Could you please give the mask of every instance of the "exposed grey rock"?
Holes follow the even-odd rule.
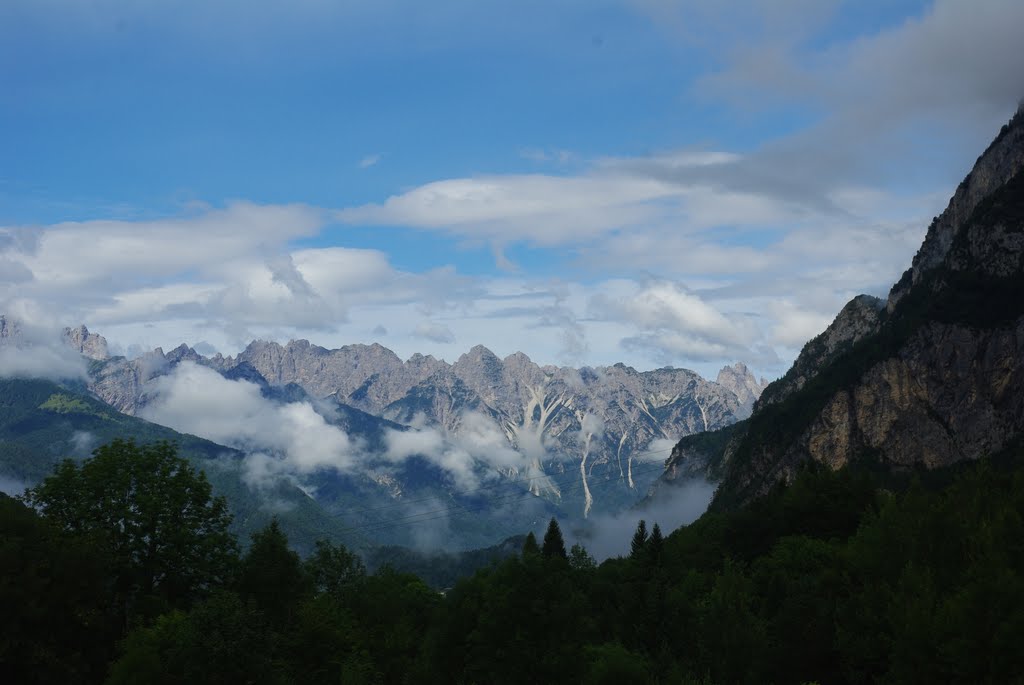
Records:
[[[103,360],[110,357],[106,339],[102,336],[89,332],[85,325],[81,325],[76,328],[65,328],[62,335],[69,346],[90,359],[97,360]]]
[[[827,331],[808,343],[787,375],[766,389],[747,424],[723,443],[682,440],[668,465],[669,480],[709,474],[723,477],[714,503],[723,506],[739,504],[768,491],[778,480],[792,480],[802,463],[813,460],[836,468],[864,457],[892,469],[943,467],[997,453],[1024,435],[1024,241],[1024,113],[1019,112],[985,152],[956,191],[945,212],[932,224],[911,268],[892,290],[886,308],[864,295],[848,304]]]
[[[456,438],[462,434],[467,414],[481,415],[496,425],[510,445],[529,457],[530,466],[522,471],[509,470],[508,477],[529,478],[536,492],[564,501],[579,502],[588,511],[595,502],[630,500],[656,476],[666,453],[644,454],[655,439],[670,439],[727,425],[748,414],[750,406],[763,387],[742,364],[722,370],[723,383],[709,382],[690,370],[666,368],[642,373],[621,364],[598,369],[539,366],[521,351],[502,359],[483,346],[475,346],[452,364],[418,353],[404,362],[382,345],[348,345],[332,351],[300,340],[282,344],[256,340],[235,357],[204,357],[184,344],[165,355],[160,349],[138,359],[110,358],[93,370],[91,390],[121,411],[134,414],[146,404],[148,382],[186,360],[214,367],[229,378],[260,379],[276,388],[293,384],[314,398],[330,398],[383,418],[407,425],[433,426]]]
[[[859,295],[846,304],[827,329],[804,346],[790,370],[780,379],[768,385],[756,402],[760,405],[766,405],[782,401],[801,388],[823,368],[841,353],[849,349],[856,343],[878,331],[885,307],[885,301],[868,295]]]
[[[979,204],[996,190],[1008,182],[1024,165],[1024,109],[1018,109],[1017,113],[978,159],[971,171],[959,185],[945,210],[930,224],[925,240],[915,256],[911,267],[891,290],[887,303],[890,313],[913,285],[919,283],[927,272],[942,264],[953,245],[957,234],[965,228],[965,224]]]
[[[724,367],[719,372],[716,379],[717,384],[733,392],[740,401],[742,409],[740,418],[745,418],[750,414],[755,402],[760,398],[768,383],[763,377],[758,381],[743,362],[738,362],[733,365]]]

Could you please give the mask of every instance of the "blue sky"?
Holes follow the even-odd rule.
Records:
[[[1023,5],[1009,0],[915,2],[803,0],[489,2],[485,0],[331,2],[327,0],[190,2],[106,0],[9,0],[0,6],[0,307],[16,316],[56,324],[85,323],[125,349],[205,342],[227,355],[250,339],[303,337],[326,346],[377,340],[406,356],[418,350],[451,360],[478,342],[504,355],[520,349],[542,363],[688,366],[704,373],[741,358],[769,377],[783,372],[804,341],[823,329],[846,300],[860,292],[882,294],[908,264],[930,220],[1024,94]]]

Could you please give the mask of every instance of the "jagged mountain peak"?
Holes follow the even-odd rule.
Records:
[[[791,480],[803,462],[812,461],[836,467],[866,459],[873,465],[899,470],[942,467],[995,454],[1024,436],[1024,115],[1020,110],[994,140],[956,190],[945,211],[933,221],[911,267],[891,291],[887,302],[861,295],[847,304],[826,331],[807,344],[785,377],[767,387],[748,422],[709,440],[682,439],[670,459],[670,473],[720,474],[722,478],[713,507],[736,506],[768,491],[780,480]]]
[[[185,343],[181,343],[180,345],[164,355],[168,362],[177,363],[184,361],[190,361],[200,363],[206,360],[196,350]]]
[[[751,409],[764,391],[766,384],[763,378],[759,381],[743,362],[737,362],[732,365],[723,367],[718,373],[716,379],[717,384],[733,392],[746,409]]]
[[[805,344],[792,366],[783,377],[766,386],[755,404],[755,409],[782,401],[801,388],[827,364],[855,344],[878,331],[884,317],[886,302],[879,298],[863,294],[855,297],[846,304],[826,330]]]
[[[502,360],[504,364],[525,365],[535,364],[534,363],[529,356],[521,351],[517,351],[507,356]]]
[[[64,328],[63,337],[72,348],[93,360],[105,360],[110,356],[107,341],[103,336],[90,333],[86,325],[82,324],[75,328]]]
[[[461,363],[484,363],[491,364],[496,363],[500,364],[501,360],[495,353],[485,346],[481,344],[477,344],[459,357],[455,363],[457,365]]]
[[[901,298],[930,271],[941,264],[953,246],[958,233],[967,229],[968,220],[980,203],[1006,184],[1024,167],[1024,110],[1018,109],[1016,113],[977,160],[973,168],[958,186],[946,208],[929,226],[926,236],[911,265],[897,284],[891,289],[887,304],[891,313]]]

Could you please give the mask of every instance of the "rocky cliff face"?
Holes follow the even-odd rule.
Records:
[[[102,336],[91,333],[83,324],[76,328],[65,328],[62,333],[66,344],[86,357],[93,360],[102,360],[109,357],[109,353],[106,339]]]
[[[877,332],[881,324],[885,301],[868,295],[860,295],[847,303],[827,329],[804,346],[793,365],[783,377],[765,388],[758,401],[761,406],[781,402],[804,386],[808,380],[840,354],[847,351],[856,343]]]
[[[763,377],[758,381],[743,363],[738,362],[731,366],[727,366],[720,370],[716,379],[716,383],[734,393],[740,401],[743,412],[748,416],[754,405],[762,395],[768,384]]]
[[[940,467],[996,453],[1024,433],[1024,114],[1018,113],[979,159],[942,214],[932,224],[910,270],[893,289],[886,304],[863,295],[847,305],[829,329],[806,345],[790,372],[766,389],[751,418],[731,435],[704,450],[692,437],[680,442],[669,461],[669,476],[718,475],[723,479],[714,506],[733,506],[765,492],[778,480],[790,480],[801,463],[812,460],[834,467],[866,459],[895,470],[913,466]]]
[[[894,310],[897,303],[931,270],[943,264],[956,239],[968,226],[971,216],[979,205],[1011,180],[1024,165],[1024,107],[1022,107],[1008,124],[1004,126],[996,138],[978,159],[974,167],[957,188],[945,211],[931,223],[922,246],[915,256],[911,267],[891,290],[887,305],[890,312]]]

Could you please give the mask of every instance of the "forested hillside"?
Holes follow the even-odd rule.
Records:
[[[459,583],[443,596],[416,577],[382,568],[372,575],[346,548],[323,543],[304,561],[292,550],[276,522],[255,534],[245,554],[219,540],[226,528],[222,503],[210,498],[205,481],[165,446],[143,447],[117,442],[80,466],[68,461],[29,496],[37,511],[7,497],[0,500],[0,599],[5,607],[0,662],[5,682],[252,683],[538,683],[805,683],[1015,682],[1024,664],[1016,643],[1024,622],[1024,452],[1018,448],[971,466],[935,471],[881,488],[871,473],[815,467],[738,512],[710,514],[664,537],[654,521],[639,524],[628,556],[598,564],[578,545],[568,550],[554,521],[540,544],[530,535],[521,552]],[[160,530],[109,526],[110,507],[137,505],[165,524]],[[117,498],[96,498],[87,485],[99,474],[105,481],[128,485]],[[159,462],[155,477],[131,470],[139,457]],[[177,544],[174,556],[153,552]]]

